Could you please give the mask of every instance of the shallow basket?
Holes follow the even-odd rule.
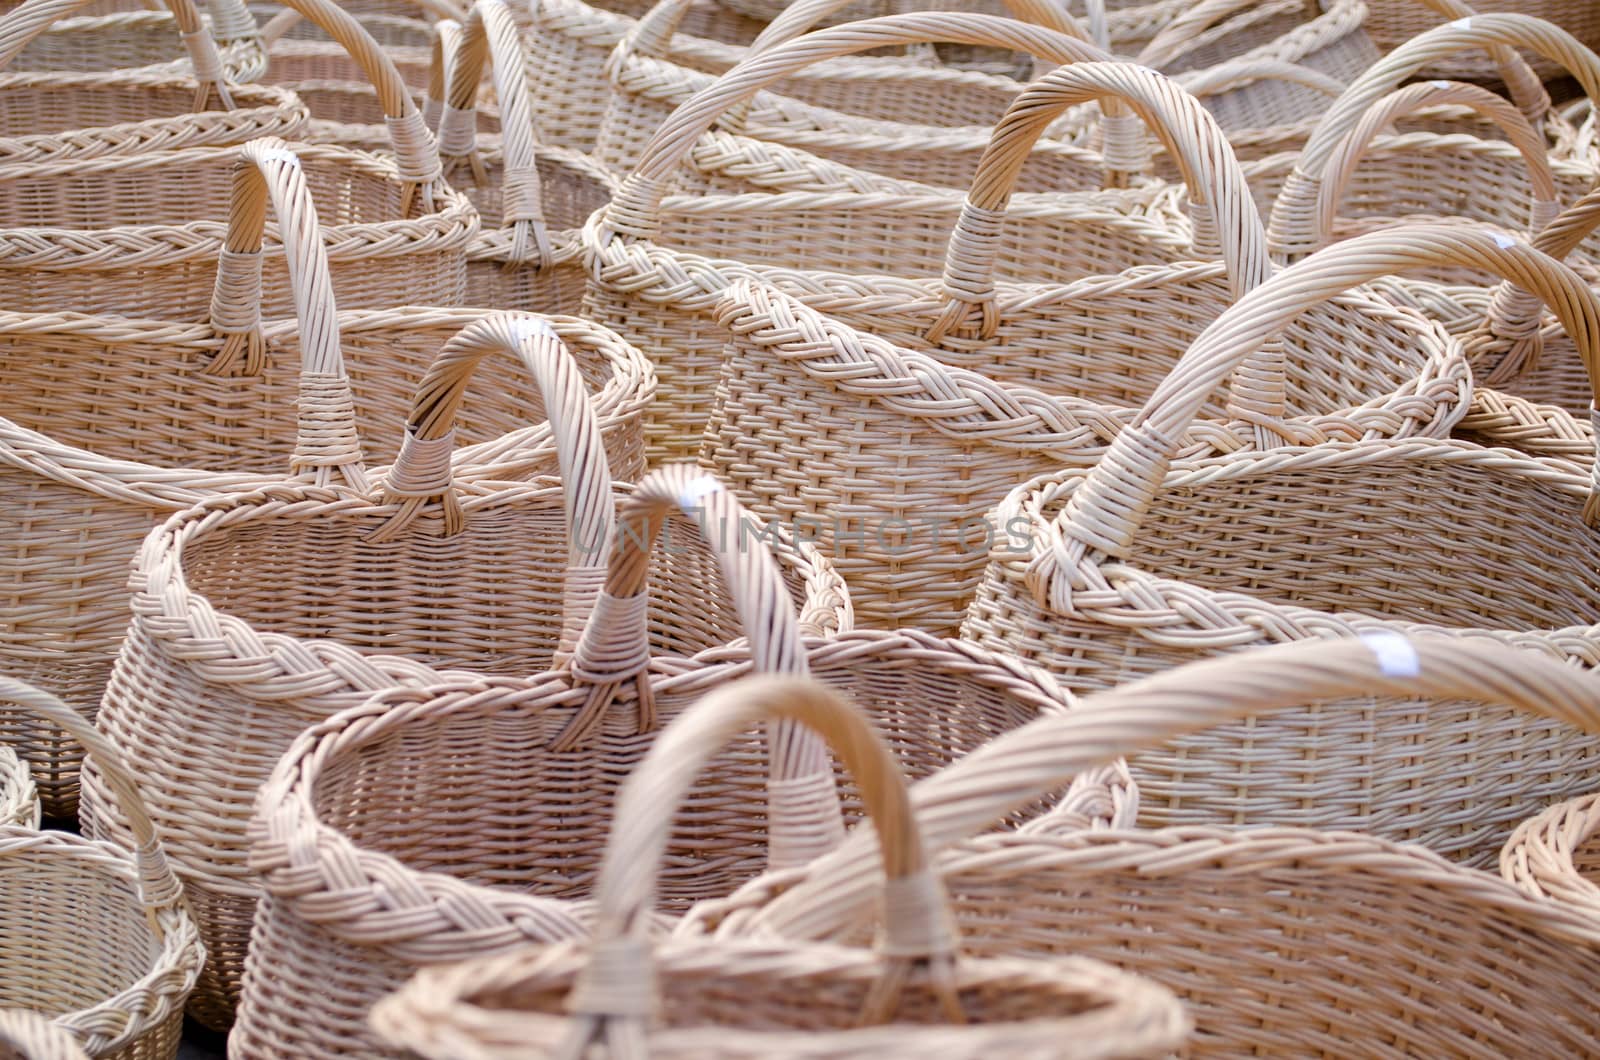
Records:
[[[1525,246],[1500,247],[1492,231],[1417,226],[1363,236],[1327,248],[1246,295],[1207,329],[1093,471],[1050,474],[1015,490],[994,515],[1026,544],[1008,554],[994,551],[962,634],[1050,669],[1073,688],[1105,688],[1206,655],[1273,642],[1382,631],[1499,641],[1585,668],[1600,654],[1600,596],[1575,573],[1600,564],[1593,485],[1571,466],[1460,442],[1373,440],[1278,448],[1173,465],[1168,441],[1185,430],[1201,400],[1257,343],[1343,282],[1377,269],[1437,260],[1441,249],[1463,265],[1512,254],[1511,270],[1545,267],[1558,283],[1548,296],[1588,345],[1600,334],[1600,303],[1581,279]],[[1145,819],[1153,824],[1284,823],[1370,832],[1382,839],[1416,841],[1468,865],[1491,863],[1510,829],[1550,800],[1592,789],[1600,764],[1600,739],[1555,722],[1528,723],[1469,703],[1379,698],[1362,712],[1311,708],[1177,742],[1172,750],[1134,763]]]
[[[11,678],[0,678],[0,696],[44,726],[67,732],[102,769],[132,843],[132,848],[93,842],[71,834],[0,826],[0,1008],[27,1009],[49,1017],[92,1057],[122,1060],[160,1060],[176,1055],[186,999],[193,988],[205,956],[179,884],[171,872],[134,781],[111,742],[56,697]],[[60,1053],[37,1054],[54,1060]]]
[[[945,900],[923,851],[898,767],[887,745],[847,700],[819,684],[792,678],[751,678],[708,696],[675,721],[626,782],[598,884],[598,921],[592,943],[567,943],[420,974],[403,992],[375,1008],[372,1021],[391,1041],[430,1059],[574,1056],[596,1048],[614,1056],[643,1052],[666,1057],[802,1057],[1094,1058],[1164,1056],[1187,1036],[1187,1019],[1170,995],[1103,965],[1074,958],[978,959],[961,954]],[[652,941],[647,937],[656,873],[667,852],[672,811],[682,808],[717,750],[763,720],[804,724],[825,736],[859,783],[881,842],[887,929],[881,952],[791,941]]]
[[[1419,847],[1355,833],[1283,827],[1183,827],[1131,830],[1036,829],[972,837],[1006,809],[1120,753],[1133,760],[1163,753],[1176,736],[1250,717],[1264,725],[1284,709],[1324,700],[1352,719],[1376,699],[1497,702],[1594,732],[1600,724],[1600,687],[1591,674],[1500,645],[1440,638],[1381,636],[1274,647],[1192,665],[1084,700],[1074,710],[1007,735],[913,790],[912,798],[967,952],[993,958],[1090,957],[1161,983],[1185,1001],[1196,1028],[1182,1055],[1230,1057],[1267,1049],[1279,1055],[1349,1057],[1583,1055],[1591,1051],[1600,1023],[1586,999],[1600,980],[1600,934],[1592,919],[1548,900],[1532,900],[1490,873],[1463,868]],[[679,933],[716,932],[704,945],[807,939],[855,941],[876,921],[875,899],[882,880],[868,836],[856,836],[839,851],[793,873],[764,876],[726,902],[704,904]],[[1390,727],[1386,738],[1404,744],[1410,734]]]

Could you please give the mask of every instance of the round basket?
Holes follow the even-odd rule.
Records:
[[[1593,485],[1570,466],[1458,442],[1380,439],[1244,452],[1174,465],[1169,454],[1203,399],[1258,344],[1334,289],[1377,272],[1441,260],[1481,267],[1492,261],[1533,288],[1535,271],[1550,285],[1543,293],[1590,350],[1600,334],[1600,302],[1578,276],[1524,245],[1501,246],[1497,233],[1457,226],[1416,226],[1363,235],[1327,248],[1246,295],[1209,327],[1093,470],[1053,474],[1017,488],[995,514],[1000,525],[1015,523],[1025,548],[992,556],[962,633],[1051,669],[1073,688],[1106,687],[1207,655],[1265,643],[1379,631],[1500,641],[1580,667],[1600,659],[1600,594],[1574,573],[1600,562]],[[1492,861],[1511,828],[1552,799],[1593,789],[1600,739],[1556,723],[1514,720],[1471,703],[1379,698],[1360,712],[1313,707],[1178,743],[1170,753],[1135,764],[1145,819],[1156,824],[1281,823],[1368,831],[1384,839],[1415,841],[1470,865]]]
[[[968,952],[991,958],[1036,958],[1065,953],[1104,961],[1171,988],[1189,1006],[1196,1028],[1182,1055],[1226,1058],[1268,1049],[1276,1055],[1382,1057],[1586,1054],[1600,1029],[1590,997],[1600,977],[1600,935],[1593,918],[1548,900],[1532,900],[1495,876],[1447,862],[1426,849],[1355,833],[1263,826],[1091,831],[1045,829],[970,837],[1015,805],[1121,753],[1137,760],[1172,748],[1175,736],[1252,717],[1257,725],[1310,702],[1339,702],[1353,720],[1376,699],[1471,700],[1520,708],[1519,721],[1561,723],[1600,732],[1600,692],[1593,675],[1503,645],[1445,638],[1380,636],[1282,646],[1194,664],[1087,699],[1069,712],[1010,733],[912,791],[912,798]],[[679,934],[715,930],[711,940],[685,938],[676,945],[781,944],[786,940],[860,938],[874,921],[882,879],[869,836],[857,834],[842,849],[798,871],[761,878],[728,902],[705,903]],[[1392,726],[1379,732],[1396,745],[1410,742],[1410,732]]]
[[[185,1005],[206,957],[179,885],[171,872],[136,785],[111,742],[58,698],[11,678],[0,678],[0,697],[41,724],[69,734],[99,766],[132,846],[112,846],[64,833],[0,827],[0,1008],[25,1009],[49,1017],[92,1057],[122,1060],[152,1060],[176,1055]],[[30,1057],[61,1057],[59,1038],[26,1031]],[[18,1022],[0,1013],[0,1027],[17,1028]]]
[[[629,778],[618,798],[616,821],[597,883],[597,922],[592,943],[572,942],[419,975],[404,991],[375,1008],[372,1021],[390,1040],[431,1060],[572,1056],[599,1047],[609,1054],[672,1057],[943,1057],[959,1060],[995,1057],[1128,1058],[1166,1055],[1186,1038],[1189,1022],[1171,995],[1101,964],[1075,958],[983,959],[962,955],[947,902],[924,852],[903,779],[890,749],[862,714],[826,686],[797,677],[748,678],[709,695],[677,719]],[[668,853],[673,811],[683,808],[718,751],[762,722],[804,726],[824,736],[856,781],[881,844],[886,930],[879,952],[813,943],[690,940],[654,942],[648,937],[657,876]]]

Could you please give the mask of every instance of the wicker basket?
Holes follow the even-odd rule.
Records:
[[[905,786],[890,750],[861,713],[825,686],[799,678],[751,678],[707,696],[665,732],[619,793],[615,827],[596,886],[598,905],[594,938],[421,974],[403,992],[374,1009],[373,1024],[391,1040],[431,1060],[580,1056],[597,1047],[612,1056],[841,1058],[1148,1057],[1166,1055],[1187,1037],[1188,1021],[1173,996],[1103,965],[1071,958],[984,960],[962,955],[945,896],[924,853]],[[824,735],[856,779],[881,841],[887,930],[879,952],[812,943],[653,942],[647,937],[658,872],[667,854],[673,812],[683,806],[717,751],[757,725],[778,719],[801,723]]]
[[[100,769],[132,845],[111,846],[64,833],[0,827],[0,939],[0,1005],[51,1015],[56,1026],[70,1032],[89,1056],[122,1060],[162,1060],[176,1055],[184,1004],[198,977],[205,956],[179,884],[172,873],[136,785],[113,744],[58,698],[11,678],[0,678],[0,696],[44,726],[70,734]]]
[[[46,1017],[28,1010],[14,1009],[0,1009],[0,1060],[88,1060],[88,1056],[72,1034]]]
[[[113,68],[198,77],[207,84],[199,99],[214,91],[225,98],[231,81],[255,79],[265,69],[265,57],[253,20],[240,0],[212,0],[207,4],[211,18],[204,22],[192,0],[161,0],[168,12],[145,9],[79,12],[98,7],[89,0],[0,0],[0,54],[5,58],[0,64],[16,71],[102,73]]]
[[[1043,665],[1075,688],[1106,687],[1210,653],[1264,643],[1380,630],[1495,639],[1577,665],[1592,666],[1600,654],[1600,594],[1571,574],[1600,562],[1593,525],[1600,508],[1576,468],[1458,442],[1369,440],[1250,452],[1170,467],[1171,439],[1182,436],[1205,396],[1263,339],[1350,280],[1439,260],[1501,268],[1555,304],[1569,330],[1591,344],[1600,334],[1600,302],[1575,274],[1522,244],[1500,248],[1497,233],[1457,226],[1418,226],[1359,236],[1328,248],[1243,297],[1205,332],[1092,472],[1058,474],[1017,488],[994,515],[1027,544],[1009,555],[995,551],[968,616],[963,635]],[[1600,739],[1555,724],[1531,725],[1460,703],[1379,700],[1359,714],[1308,709],[1185,744],[1139,773],[1145,817],[1153,823],[1280,822],[1366,830],[1383,838],[1413,840],[1473,865],[1492,860],[1510,828],[1552,799],[1591,790],[1600,761]],[[1398,768],[1389,784],[1369,777]],[[1218,770],[1216,754],[1239,765]]]
[[[0,745],[0,826],[18,826],[28,828],[38,828],[40,821],[40,808],[35,784],[28,766],[20,760],[10,746]]]
[[[1175,737],[1250,716],[1269,725],[1271,712],[1316,701],[1342,701],[1353,720],[1376,698],[1440,702],[1463,698],[1515,707],[1593,731],[1600,729],[1600,695],[1592,675],[1489,642],[1386,636],[1279,647],[1195,664],[1088,700],[1072,711],[1008,735],[911,792],[968,952],[990,957],[1037,957],[1065,953],[1106,961],[1170,987],[1189,1005],[1197,1026],[1185,1055],[1408,1056],[1573,1056],[1591,1053],[1600,1025],[1589,999],[1600,976],[1600,936],[1591,917],[1528,898],[1492,875],[1451,864],[1425,849],[1353,833],[1291,828],[1186,828],[1098,832],[1038,830],[965,839],[1011,806],[1114,754],[1148,756]],[[756,881],[728,903],[707,903],[683,930],[717,928],[715,943],[858,937],[881,884],[867,836],[854,836],[845,848],[805,869]],[[1410,732],[1391,728],[1381,734],[1398,744],[1411,740]]]
[[[615,183],[609,174],[586,156],[567,149],[545,147],[538,143],[517,25],[503,0],[480,0],[471,12],[457,53],[450,57],[452,71],[449,98],[441,113],[440,141],[446,177],[455,181],[477,205],[485,227],[469,249],[469,288],[474,299],[497,306],[530,311],[573,313],[580,308],[585,286],[579,231],[590,215],[608,203]],[[476,100],[486,58],[489,62],[505,131],[496,141],[479,142]]]
[[[1439,5],[1416,0],[1368,0],[1367,32],[1380,49],[1388,51],[1437,26],[1447,18],[1436,10]],[[1600,49],[1600,9],[1588,0],[1494,0],[1479,9],[1484,11],[1518,13],[1540,18],[1562,26],[1591,48]],[[1479,54],[1469,53],[1457,57],[1435,60],[1424,71],[1423,76],[1494,82],[1503,79],[1503,71]],[[1534,70],[1538,76],[1548,79],[1562,76],[1559,64],[1535,59]]]
[[[1600,863],[1593,840],[1600,826],[1600,796],[1590,794],[1552,806],[1519,826],[1501,852],[1500,871],[1506,880],[1535,898],[1550,900],[1594,921],[1600,917],[1600,889],[1596,873]]]
[[[738,283],[718,302],[717,319],[732,336],[725,352],[700,455],[760,514],[812,519],[853,587],[862,621],[954,630],[1004,526],[986,518],[993,505],[1027,475],[1094,460],[1207,323],[1268,275],[1263,235],[1238,167],[1227,163],[1221,134],[1200,106],[1163,77],[1127,64],[1084,64],[1056,72],[1028,89],[1000,129],[951,243],[943,283],[856,277],[823,282],[775,271],[763,287]],[[1006,219],[1007,181],[1040,128],[1065,106],[1114,92],[1129,101],[1176,145],[1198,192],[1218,213],[1210,228],[1230,235],[1223,266],[1149,265],[1066,283],[995,283],[999,222]],[[1176,442],[1186,456],[1313,440],[1445,435],[1466,410],[1470,376],[1460,346],[1416,316],[1355,287],[1334,302],[1311,309],[1290,331],[1233,377],[1231,393],[1208,401],[1203,422]]]

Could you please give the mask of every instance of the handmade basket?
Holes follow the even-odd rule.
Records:
[[[0,17],[0,85],[0,163],[86,158],[182,147],[236,144],[264,135],[293,136],[303,128],[309,116],[304,104],[282,89],[225,83],[215,48],[190,0],[171,0],[177,28],[198,58],[201,80],[175,72],[103,69],[107,61],[118,56],[117,41],[95,41],[95,66],[62,70],[26,70],[18,58],[30,41],[37,41],[64,7],[59,3],[21,7]],[[160,20],[170,43],[175,28],[171,18],[146,12]]]
[[[17,826],[37,829],[40,821],[40,810],[36,788],[29,769],[8,746],[0,745],[0,826]]]
[[[225,99],[229,88],[228,81],[254,81],[265,69],[265,55],[255,23],[241,0],[208,0],[205,20],[192,2],[133,5],[100,4],[89,0],[0,0],[1,44],[6,64],[14,71],[104,73],[112,68],[197,77]]]
[[[735,284],[717,304],[717,319],[731,335],[717,381],[700,457],[761,514],[815,521],[853,591],[862,622],[955,631],[993,548],[1025,548],[989,510],[1027,475],[1094,461],[1209,321],[1268,276],[1264,235],[1240,173],[1212,119],[1168,79],[1129,64],[1084,64],[1054,72],[1028,89],[1000,127],[950,243],[943,282],[858,277],[821,279],[773,270],[760,285]],[[1336,300],[1310,309],[1284,336],[1234,375],[1229,394],[1206,395],[1205,419],[1174,442],[1186,456],[1317,440],[1446,435],[1467,408],[1469,375],[1462,349],[1437,328],[1353,285]],[[1117,270],[1068,282],[1029,282],[1015,261],[1012,282],[997,284],[1010,179],[1041,128],[1066,106],[1112,93],[1124,99],[1168,140],[1190,174],[1193,193],[1215,213],[1208,228],[1228,235],[1223,267],[1187,261]]]
[[[368,447],[397,442],[418,385],[444,339],[486,311],[432,310],[336,315],[304,173],[281,144],[265,141],[243,147],[236,211],[226,243],[246,258],[260,244],[270,192],[301,301],[298,317],[262,331],[246,316],[193,325],[77,314],[0,314],[0,438],[9,532],[1,576],[12,604],[0,641],[3,668],[49,688],[92,716],[100,701],[111,660],[127,627],[127,566],[154,523],[217,493],[248,493],[293,473],[312,473],[326,481],[335,467],[355,460],[348,385],[341,383],[340,328],[344,333],[358,425]],[[649,370],[635,350],[574,321],[568,332],[595,352],[590,377],[620,451],[637,444],[639,409],[649,397]],[[0,743],[10,743],[33,767],[50,816],[71,816],[76,802],[78,751],[71,742],[0,711]],[[508,370],[490,376],[492,398],[467,410],[463,441],[482,444],[522,437],[538,397],[518,373]],[[260,295],[248,283],[225,289],[219,301],[255,306]],[[547,453],[537,466],[508,473],[529,474],[554,467]]]
[[[619,797],[615,827],[597,883],[598,907],[594,938],[424,973],[373,1011],[373,1022],[391,1041],[431,1060],[571,1056],[597,1048],[612,1056],[831,1057],[1134,1057],[1166,1055],[1187,1037],[1188,1020],[1172,995],[1099,963],[1069,957],[980,959],[963,955],[944,894],[922,849],[906,790],[890,750],[862,715],[824,686],[799,678],[751,678],[708,696],[671,727],[633,773]],[[799,722],[824,735],[856,779],[881,841],[886,933],[878,952],[814,943],[688,940],[653,942],[648,933],[658,873],[667,853],[673,810],[682,807],[715,753],[757,724],[775,719]]]
[[[1588,349],[1600,333],[1600,302],[1575,274],[1535,251],[1480,228],[1414,226],[1360,236],[1327,248],[1246,295],[1209,327],[1093,470],[1055,474],[1017,488],[994,514],[1027,545],[1006,555],[996,549],[966,620],[964,635],[1051,669],[1073,688],[1107,687],[1211,653],[1272,642],[1376,631],[1493,639],[1584,667],[1600,660],[1600,595],[1570,573],[1600,562],[1599,505],[1577,468],[1459,442],[1368,440],[1256,451],[1172,466],[1170,453],[1204,399],[1257,345],[1302,312],[1352,281],[1448,257],[1463,265],[1498,267],[1547,299]],[[1187,741],[1137,775],[1146,819],[1152,823],[1283,822],[1369,831],[1382,838],[1416,841],[1472,865],[1491,861],[1511,827],[1551,800],[1592,789],[1600,740],[1555,723],[1529,724],[1458,702],[1375,700],[1359,713],[1311,708]]]
[[[485,227],[469,248],[468,282],[473,298],[486,304],[522,310],[571,313],[579,310],[585,286],[579,231],[590,215],[608,203],[616,181],[602,168],[579,152],[538,144],[517,25],[503,0],[479,0],[470,14],[451,66],[450,95],[441,112],[440,144],[447,178],[454,180],[477,206]],[[484,145],[479,139],[476,101],[486,59],[490,61],[503,132],[499,139]]]
[[[179,884],[172,873],[136,785],[113,744],[58,698],[19,681],[0,677],[0,697],[49,727],[71,734],[100,769],[132,844],[126,847],[93,842],[71,834],[0,827],[0,911],[5,928],[0,946],[0,1007],[26,1009],[49,1017],[92,1057],[122,1060],[154,1060],[176,1056],[185,1002],[193,988],[205,956]],[[23,1026],[29,1057],[63,1057],[59,1035],[47,1037]],[[18,1028],[20,1022],[0,1012],[0,1028]]]
[[[1438,12],[1436,5],[1409,0],[1368,0],[1367,32],[1377,46],[1385,52],[1393,49],[1446,21],[1446,16]],[[1481,10],[1525,14],[1560,25],[1590,47],[1600,49],[1600,10],[1585,0],[1497,0],[1482,6]],[[1468,54],[1433,60],[1422,76],[1494,82],[1501,79],[1504,72],[1478,54]],[[1535,59],[1534,69],[1538,76],[1548,79],[1562,76],[1559,64]]]
[[[0,1057],[4,1060],[88,1060],[87,1055],[71,1032],[57,1025],[47,1017],[28,1010],[14,1009],[0,1009]]]
[[[1409,1056],[1582,1055],[1592,1049],[1600,1023],[1587,1000],[1600,976],[1600,934],[1591,918],[1552,902],[1531,900],[1494,876],[1450,863],[1423,848],[1355,833],[1281,827],[1190,827],[1127,831],[1038,830],[966,838],[1014,805],[1115,754],[1167,754],[1175,736],[1254,717],[1258,725],[1309,701],[1341,701],[1353,719],[1377,698],[1507,704],[1566,724],[1600,731],[1600,695],[1592,675],[1480,639],[1381,636],[1279,647],[1193,664],[1087,700],[1073,710],[1005,736],[911,792],[967,951],[990,957],[1039,957],[1063,953],[1106,961],[1169,987],[1187,1003],[1197,1026],[1185,1055]],[[683,931],[717,929],[703,946],[860,937],[881,884],[868,837],[857,835],[839,851],[799,871],[762,878],[727,902],[705,904]],[[1411,733],[1386,728],[1387,740],[1406,744]]]

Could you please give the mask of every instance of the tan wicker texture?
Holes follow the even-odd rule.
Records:
[[[1596,882],[1600,864],[1600,849],[1592,842],[1600,828],[1600,796],[1586,795],[1551,807],[1520,825],[1501,852],[1500,871],[1506,880],[1536,898],[1551,900],[1591,919],[1600,918],[1600,882]]]
[[[994,547],[1021,547],[988,512],[1022,477],[1095,459],[1208,322],[1269,274],[1265,238],[1242,177],[1211,117],[1170,80],[1130,64],[1082,64],[1052,73],[1028,89],[999,128],[950,244],[943,284],[858,277],[820,282],[774,270],[762,278],[776,289],[738,284],[718,303],[717,318],[731,332],[700,457],[762,515],[815,523],[851,585],[862,621],[954,631]],[[1193,199],[1208,204],[1210,231],[1226,234],[1225,268],[1191,262],[1139,268],[1064,284],[996,283],[1011,177],[1041,129],[1066,106],[1110,95],[1124,100],[1167,139],[1189,175]],[[1229,394],[1208,395],[1203,421],[1177,442],[1186,455],[1322,440],[1445,435],[1466,409],[1469,373],[1459,346],[1415,316],[1357,289],[1309,310],[1279,344],[1264,350],[1234,376]]]
[[[1600,1029],[1589,997],[1600,974],[1600,937],[1593,920],[1550,902],[1533,902],[1496,877],[1446,862],[1428,850],[1357,834],[1294,828],[1179,828],[1133,831],[997,834],[963,841],[1009,808],[1118,753],[1147,758],[1178,734],[1200,730],[1317,701],[1341,701],[1352,716],[1377,699],[1498,703],[1565,725],[1600,731],[1600,692],[1592,675],[1482,640],[1384,636],[1292,645],[1199,663],[1094,697],[1067,713],[1005,736],[911,792],[968,952],[994,957],[1070,953],[1104,960],[1168,986],[1189,1004],[1197,1025],[1188,1056],[1585,1056]],[[702,907],[692,928],[719,927],[719,941],[854,937],[870,919],[881,879],[868,836],[853,836],[841,850],[802,871],[756,881],[731,901]]]
[[[132,626],[109,683],[100,723],[145,764],[152,806],[192,895],[212,959],[192,1007],[207,1024],[225,1026],[232,1016],[256,890],[244,868],[244,831],[257,788],[299,730],[389,684],[431,678],[436,667],[537,669],[548,664],[564,626],[581,618],[585,576],[562,574],[608,537],[607,443],[634,474],[642,468],[638,413],[649,397],[649,369],[621,342],[580,320],[497,313],[472,322],[447,344],[415,390],[398,458],[375,490],[367,486],[349,415],[301,427],[338,443],[351,489],[330,489],[331,482],[269,484],[181,512],[148,539],[135,564]],[[508,354],[536,383],[500,387],[489,408],[519,395],[520,427],[454,454],[456,415],[475,372],[493,354]],[[108,834],[98,787],[85,779],[84,823],[93,834]],[[564,518],[561,485],[527,476],[559,464],[568,485]],[[583,378],[609,370],[608,384],[598,401],[590,398]],[[584,353],[585,372],[564,346],[568,341]]]
[[[168,1060],[176,1054],[185,1002],[193,988],[205,955],[178,881],[172,873],[137,786],[117,749],[80,715],[51,694],[7,677],[0,679],[0,696],[43,726],[67,733],[100,768],[112,800],[107,809],[122,822],[130,840],[126,847],[97,843],[66,833],[0,827],[0,1008],[26,1009],[52,1017],[56,1026],[71,1033],[89,1056],[119,1060]]]
[[[574,313],[580,308],[585,286],[579,231],[590,215],[608,203],[615,180],[585,154],[539,145],[518,27],[503,0],[482,0],[473,7],[452,64],[448,100],[442,108],[440,139],[446,174],[477,204],[485,227],[469,249],[468,285],[473,301],[517,310]],[[482,144],[477,133],[476,102],[486,60],[490,62],[496,97],[500,102],[502,135],[496,143]]]
[[[1368,0],[1367,32],[1378,46],[1387,52],[1445,21],[1433,4],[1412,0]],[[1475,5],[1479,11],[1518,13],[1540,18],[1562,26],[1590,47],[1600,49],[1600,9],[1586,0],[1494,0]],[[1468,52],[1458,56],[1433,60],[1425,71],[1423,76],[1460,78],[1481,81],[1498,81],[1504,73],[1478,53]],[[1536,58],[1534,68],[1539,76],[1550,78],[1562,76],[1559,64]]]
[[[28,1010],[14,1009],[0,1009],[0,1060],[88,1060],[87,1055],[71,1033],[53,1022],[47,1017]]]
[[[322,235],[310,210],[304,171],[282,147],[267,141],[242,150],[253,164],[240,172],[237,223],[227,241],[243,250],[260,241],[268,193],[274,198],[301,302],[299,318],[260,331],[246,313],[195,326],[68,314],[0,314],[0,410],[8,544],[0,565],[7,619],[0,645],[7,670],[50,688],[92,716],[127,624],[127,566],[152,525],[174,512],[218,493],[246,493],[289,476],[297,445],[300,472],[354,460],[348,448],[356,436],[373,456],[392,458],[418,386],[444,340],[486,311],[446,310],[336,314],[325,267],[300,269],[300,255],[320,253]],[[539,407],[538,393],[513,366],[491,366],[483,375],[490,398],[470,403],[461,424],[462,442],[485,449],[478,463],[506,462],[525,449],[534,465],[506,468],[507,477],[522,477],[554,467],[546,443],[529,425]],[[636,350],[575,320],[568,331],[588,352],[586,371],[619,457],[638,445],[640,411],[650,394],[650,370]],[[0,743],[11,743],[35,770],[49,814],[70,816],[76,800],[77,751],[68,743],[0,710]],[[355,408],[353,418],[336,370],[346,354]],[[258,299],[247,283],[228,294],[236,303],[252,307]]]
[[[0,826],[17,826],[36,829],[40,822],[40,808],[35,784],[28,766],[18,758],[15,752],[8,746],[0,745]]]
[[[578,1056],[595,1046],[611,1057],[861,1058],[1134,1057],[1165,1055],[1187,1036],[1188,1021],[1172,995],[1099,964],[1070,958],[985,960],[962,956],[945,895],[924,852],[903,779],[890,750],[861,713],[828,687],[800,678],[751,678],[709,695],[668,728],[619,793],[616,821],[596,887],[598,910],[593,941],[532,950],[421,976],[373,1011],[373,1024],[389,1039],[432,1060]],[[801,723],[823,735],[855,779],[881,842],[886,933],[877,953],[815,943],[654,942],[648,937],[657,876],[669,850],[673,819],[718,751],[758,724],[781,719]]]
[[[1246,295],[1207,329],[1093,471],[1058,473],[1017,488],[995,512],[1027,545],[1007,555],[995,550],[963,634],[1049,668],[1075,688],[1107,687],[1205,655],[1255,644],[1375,631],[1491,638],[1585,667],[1600,663],[1600,597],[1572,573],[1600,561],[1592,526],[1600,512],[1590,483],[1575,468],[1457,442],[1370,440],[1251,452],[1173,466],[1169,455],[1204,399],[1259,343],[1330,292],[1384,271],[1445,260],[1497,268],[1542,295],[1586,346],[1600,336],[1600,302],[1575,274],[1525,245],[1462,226],[1414,226],[1361,236],[1327,248]],[[1136,765],[1147,820],[1156,824],[1289,823],[1364,830],[1386,838],[1414,840],[1474,865],[1493,858],[1509,829],[1552,799],[1592,789],[1600,741],[1557,724],[1514,721],[1476,705],[1376,700],[1362,713],[1307,708],[1249,726],[1224,728]]]

